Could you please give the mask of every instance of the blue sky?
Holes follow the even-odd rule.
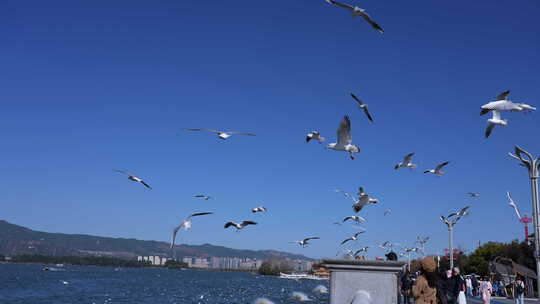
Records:
[[[322,1],[131,1],[64,1],[5,1],[1,4],[0,59],[2,88],[0,94],[3,180],[0,184],[2,219],[38,230],[169,241],[171,229],[192,211],[215,211],[215,215],[195,219],[192,230],[180,235],[180,243],[198,244],[209,243],[237,248],[286,250],[314,257],[334,257],[340,241],[356,231],[349,226],[336,227],[331,223],[352,214],[349,201],[333,191],[336,187],[352,192],[360,185],[382,202],[362,211],[368,231],[358,243],[358,247],[388,240],[408,245],[419,235],[432,236],[427,251],[437,253],[447,246],[447,231],[438,217],[470,204],[472,214],[456,226],[455,243],[472,251],[480,241],[508,241],[523,236],[523,229],[506,203],[505,190],[510,190],[524,213],[530,214],[530,190],[525,170],[506,155],[517,144],[539,155],[539,114],[503,113],[510,125],[496,128],[488,141],[483,136],[487,115],[479,117],[479,107],[506,89],[512,90],[511,99],[540,106],[540,43],[538,37],[540,6],[537,1],[418,1],[410,2],[358,1],[386,31],[381,36],[361,19],[352,19],[347,12]],[[339,121],[346,114],[351,116],[353,140],[363,150],[353,162],[345,153],[325,150],[321,144],[304,142],[306,132],[316,129],[333,141]],[[224,142],[211,135],[185,132],[182,128],[209,128],[255,132],[257,137],[234,137]],[[352,91],[369,104],[376,123],[371,126],[347,94]],[[258,220],[259,225],[238,233],[222,229],[226,220]],[[394,171],[393,166],[408,152],[416,152],[417,169]],[[122,169],[136,172],[155,188],[150,191],[111,170]],[[447,159],[450,163],[443,178],[420,173]],[[287,242],[315,235],[322,237],[305,250]],[[249,209],[264,204],[270,211],[265,215],[251,215]],[[214,196],[216,200],[202,201],[191,198],[200,192]],[[465,193],[471,191],[482,193],[479,199],[469,199]],[[387,207],[394,211],[389,217],[382,216]]]

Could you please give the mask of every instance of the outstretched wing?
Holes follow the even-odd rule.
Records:
[[[341,242],[341,246],[342,245],[349,241],[353,240],[353,238],[348,238],[344,240]]]
[[[234,131],[230,131],[229,133],[229,131],[225,133],[233,135],[232,134],[242,135],[251,136],[256,136],[255,134],[251,133],[244,132]]]
[[[199,213],[194,213],[189,216],[188,218],[199,216],[208,215],[213,214],[213,212],[197,212]]]
[[[363,101],[359,99],[356,95],[351,92],[350,94],[353,99],[361,106],[364,105]]]
[[[132,174],[128,172],[123,170],[118,170],[116,169],[113,171],[128,175],[132,175]]]
[[[507,90],[501,93],[502,94],[497,95],[496,99],[497,101],[500,100],[506,100],[508,95],[509,95],[510,91],[511,90]]]
[[[344,146],[350,144],[351,144],[352,140],[351,129],[351,125],[349,117],[346,114],[341,121],[339,127],[337,131],[338,143],[338,145]]]
[[[368,107],[366,104],[363,108],[363,110],[368,119],[372,122],[374,122],[372,117],[370,113],[369,112]]]
[[[415,153],[413,152],[414,153],[410,153],[405,156],[403,162],[405,164],[410,163],[412,161],[412,157],[413,157]]]
[[[435,169],[435,171],[439,171],[445,166],[450,163],[449,162],[449,161],[442,163],[438,165],[437,166]]]
[[[227,222],[224,226],[224,228],[227,228],[231,226],[236,226],[234,222]]]
[[[383,34],[384,32],[384,31],[381,26],[376,23],[365,11],[361,11],[360,13],[361,15],[364,19],[367,22],[375,29],[380,33]]]
[[[240,224],[243,226],[252,225],[257,225],[257,223],[253,221],[244,221]]]
[[[306,238],[302,241],[306,242],[310,240],[319,239],[321,238],[318,237],[308,237],[310,238]]]
[[[211,129],[194,128],[187,128],[184,130],[191,131],[195,131],[206,132],[217,133],[221,133],[220,131]]]
[[[142,184],[146,187],[150,189],[152,189],[150,185],[145,182],[141,180],[141,184]]]
[[[354,7],[353,7],[350,5],[338,2],[334,0],[326,0],[327,3],[335,5],[339,7],[341,7],[349,10],[354,11]]]
[[[520,214],[519,210],[516,203],[515,202],[512,198],[510,192],[507,191],[507,196],[509,201],[509,205],[514,208],[515,212],[519,219],[521,219],[522,218]]]
[[[488,122],[488,124],[485,130],[485,138],[488,138],[491,134],[495,126],[496,125],[490,122]]]

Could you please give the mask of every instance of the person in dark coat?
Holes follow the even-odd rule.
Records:
[[[411,291],[412,283],[410,276],[410,273],[406,270],[401,279],[401,292],[403,301],[402,303],[406,304],[410,304],[410,295]]]
[[[452,274],[448,281],[448,304],[457,304],[460,291],[463,290],[463,286],[465,283],[463,279],[460,274],[459,268],[458,267],[454,267]]]
[[[437,288],[437,302],[440,304],[447,304],[448,286],[448,278],[446,272],[446,271],[439,269],[438,273]]]
[[[478,292],[479,286],[480,285],[476,276],[477,275],[473,275],[471,279],[472,282],[473,296],[478,296]]]

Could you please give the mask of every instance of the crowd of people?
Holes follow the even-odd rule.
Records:
[[[522,279],[518,276],[512,286],[506,286],[500,281],[494,281],[488,277],[480,277],[476,275],[462,275],[458,267],[446,271],[438,268],[437,264],[432,257],[424,257],[420,262],[420,269],[416,272],[412,273],[406,272],[401,276],[400,285],[400,304],[467,304],[467,297],[478,297],[482,299],[484,304],[490,304],[492,296],[509,297],[515,298],[515,304],[524,304],[525,285]],[[511,290],[509,294],[507,287]]]

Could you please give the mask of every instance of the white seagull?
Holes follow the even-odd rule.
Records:
[[[224,140],[228,139],[231,135],[237,135],[256,136],[255,134],[251,133],[242,132],[236,131],[222,131],[210,129],[200,129],[198,128],[196,129],[189,128],[185,130],[191,131],[195,131],[206,132],[214,133],[218,135],[218,137]]]
[[[523,103],[515,103],[511,101],[507,98],[511,91],[507,90],[497,96],[495,101],[493,101],[481,106],[481,110],[480,115],[483,115],[489,112],[494,110],[501,111],[531,111],[536,110],[536,108],[527,104]]]
[[[341,246],[342,245],[349,241],[357,241],[359,235],[365,232],[366,231],[361,231],[356,233],[352,236],[351,237],[346,239],[341,242]]]
[[[379,203],[379,200],[374,198],[370,196],[364,191],[363,187],[359,187],[358,197],[359,197],[357,202],[353,204],[352,208],[356,213],[360,212],[363,208],[364,207],[370,204],[375,204]]]
[[[322,137],[318,131],[313,131],[309,133],[308,133],[306,137],[306,143],[313,139],[319,141],[317,142],[321,143],[326,140],[324,139],[326,138]]]
[[[310,237],[306,238],[302,239],[304,240],[300,240],[289,242],[290,243],[295,243],[300,245],[304,248],[309,245],[309,241],[311,240],[320,239],[319,237]]]
[[[186,230],[190,229],[192,225],[192,221],[191,218],[193,217],[206,215],[213,214],[212,212],[200,212],[198,213],[194,213],[189,216],[184,220],[176,227],[174,228],[172,236],[171,244],[170,248],[172,249],[174,246],[176,236],[179,230],[183,228]]]
[[[265,207],[261,206],[258,207],[256,207],[251,209],[252,213],[263,212],[263,213],[268,211],[267,210]]]
[[[479,193],[471,192],[466,193],[471,197],[473,198],[477,198],[481,196],[480,195]]]
[[[508,126],[508,121],[505,119],[501,119],[501,115],[499,111],[497,110],[493,110],[492,113],[492,118],[488,119],[487,122],[488,122],[487,126],[485,130],[485,137],[488,138],[492,132],[492,131],[496,125],[504,126]]]
[[[413,157],[415,153],[414,152],[406,155],[403,159],[403,161],[395,165],[394,169],[396,169],[396,170],[402,167],[407,167],[411,169],[416,168],[416,164],[413,164],[412,161],[412,157]]]
[[[351,92],[350,94],[353,99],[358,103],[358,107],[362,110],[363,110],[368,119],[373,123],[373,119],[369,112],[367,104],[363,103],[363,101],[359,99],[356,95]]]
[[[346,114],[340,123],[339,127],[337,131],[337,143],[331,143],[326,146],[326,149],[330,149],[340,151],[344,151],[349,152],[350,158],[354,160],[355,158],[353,153],[360,153],[360,148],[352,143],[351,127],[351,123],[349,118]]]
[[[199,195],[194,195],[195,198],[200,198],[204,200],[208,200],[212,198],[212,197],[209,196],[204,194],[197,194]]]
[[[438,165],[437,165],[435,169],[431,169],[426,171],[423,172],[425,173],[432,173],[436,175],[436,176],[440,176],[444,175],[444,172],[440,170],[450,162],[449,161],[442,163]]]
[[[234,222],[230,221],[231,222],[227,222],[224,226],[224,228],[227,228],[231,226],[235,227],[237,230],[237,232],[244,228],[245,227],[249,225],[257,225],[257,223],[253,221],[243,221],[239,223]]]
[[[515,202],[512,198],[510,192],[507,191],[507,197],[509,201],[509,205],[513,208],[516,213],[516,214],[521,221],[521,216],[518,208],[516,203]]]
[[[366,22],[367,22],[375,29],[380,33],[383,34],[384,30],[376,23],[372,20],[371,16],[369,16],[366,12],[366,10],[355,6],[354,7],[350,5],[341,3],[334,0],[326,0],[327,3],[331,4],[347,9],[352,12],[352,17],[354,18],[360,16],[364,18]]]
[[[359,255],[359,254],[363,252],[367,252],[369,248],[369,246],[364,246],[366,247],[363,247],[356,251],[354,254],[355,257]]]
[[[351,220],[352,220],[358,224],[363,223],[361,222],[366,222],[365,218],[364,218],[360,216],[352,215],[354,216],[348,216],[344,218],[342,222],[344,223],[345,222],[350,219]]]
[[[120,170],[115,170],[115,171],[123,174],[128,175],[128,179],[136,182],[140,183],[149,189],[152,189],[150,185],[149,185],[140,178],[126,171]]]

